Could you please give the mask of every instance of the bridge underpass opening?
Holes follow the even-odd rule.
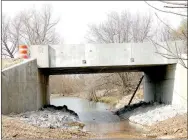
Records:
[[[85,130],[98,132],[101,131],[107,132],[111,131],[116,132],[134,129],[136,129],[141,132],[142,129],[135,125],[126,120],[117,120],[120,119],[115,117],[107,110],[113,110],[117,104],[116,103],[124,97],[129,96],[128,100],[121,106],[127,105],[142,75],[144,75],[144,79],[131,104],[137,103],[141,101],[151,102],[156,102],[168,104],[171,104],[173,99],[173,92],[174,80],[173,76],[175,73],[176,65],[168,65],[137,67],[107,67],[103,68],[99,67],[89,68],[75,68],[43,69],[40,70],[47,75],[50,74],[49,78],[49,82],[50,104],[57,106],[67,105],[68,108],[76,112],[79,116],[82,122],[86,124]],[[171,84],[165,84],[169,82]],[[170,74],[168,73],[170,70]]]
[[[84,130],[98,133],[102,134],[103,133],[109,133],[120,132],[129,133],[129,131],[135,130],[135,126],[130,124],[129,120],[122,120],[116,115],[111,112],[122,98],[127,95],[131,95],[134,90],[136,85],[137,85],[138,81],[142,74],[141,72],[122,72],[118,73],[102,73],[88,74],[84,73],[80,74],[73,74],[51,75],[49,77],[49,83],[50,101],[50,105],[61,106],[67,105],[68,109],[75,111],[78,114],[79,118],[85,125]],[[143,100],[143,91],[141,94],[140,100]],[[122,85],[124,80],[124,83],[127,85]],[[140,102],[137,99],[136,102]]]
[[[39,70],[45,75],[50,75],[50,85],[52,84],[52,80],[57,83],[54,86],[50,86],[48,95],[57,91],[50,89],[56,86],[58,86],[64,93],[67,89],[63,86],[68,84],[68,82],[72,82],[76,85],[80,91],[78,92],[87,92],[86,96],[91,94],[88,93],[94,92],[91,90],[105,90],[107,89],[95,89],[95,85],[98,88],[100,87],[100,84],[95,81],[99,79],[101,83],[103,87],[108,85],[111,89],[116,90],[117,87],[122,90],[118,93],[132,94],[138,83],[142,75],[144,75],[144,78],[142,84],[144,96],[144,101],[149,102],[156,102],[168,104],[171,104],[173,101],[174,86],[175,78],[176,64],[172,65],[162,65],[158,66],[156,65],[152,66],[136,67],[124,67],[120,66],[112,67],[92,67],[86,68],[88,67],[80,68],[73,67],[67,68],[43,68]],[[63,82],[57,82],[55,78],[60,80],[62,77]],[[76,84],[76,81],[82,84],[82,86]],[[70,87],[69,90],[73,90],[73,86],[72,89]],[[88,91],[87,86],[90,86]],[[107,81],[101,79],[103,78],[107,80]],[[71,77],[71,80],[67,77]],[[127,92],[126,89],[130,89]],[[98,79],[94,79],[97,78],[98,76]],[[104,77],[109,77],[107,78]]]
[[[55,75],[50,75],[49,80],[49,87],[50,95],[56,94],[60,94],[62,96],[69,96],[82,97],[91,100],[95,100],[99,97],[107,96],[113,94],[110,92],[114,92],[114,98],[116,95],[117,99],[121,94],[121,96],[126,95],[133,93],[134,89],[135,89],[142,74],[141,72],[122,72],[118,73],[113,73],[89,74],[85,74]]]

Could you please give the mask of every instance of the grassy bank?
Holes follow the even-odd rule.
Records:
[[[103,96],[101,96],[97,97],[97,102],[101,102],[106,103],[113,106],[117,106],[117,108],[123,107],[123,106],[128,104],[128,103],[131,98],[132,94],[125,95],[121,95],[117,93],[114,93],[114,94]],[[135,95],[135,96],[132,101],[132,103],[136,103],[140,101],[140,99],[143,99],[143,89],[139,89]]]
[[[104,97],[99,97],[98,100],[98,102],[101,102],[109,104],[113,106],[114,106],[118,103],[119,99],[118,97],[114,96],[102,96]]]

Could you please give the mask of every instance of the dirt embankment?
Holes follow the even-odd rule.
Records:
[[[100,137],[95,134],[90,134],[92,133],[85,132],[78,130],[68,130],[56,128],[56,129],[45,128],[37,127],[24,123],[24,122],[17,119],[5,116],[2,116],[2,138],[7,138],[9,139],[14,138],[18,139],[18,138],[22,139],[33,138],[33,139],[40,138],[54,138],[52,139],[60,138],[64,139],[73,138],[98,138]],[[149,139],[153,138],[170,139],[187,138],[187,114],[177,116],[158,123],[146,128],[149,130],[148,134],[134,136],[122,135],[122,133],[119,134],[107,135],[101,138],[147,138]]]
[[[23,139],[30,138],[60,138],[64,139],[71,138],[88,138],[95,135],[88,132],[84,132],[82,129],[85,125],[81,122],[77,113],[69,109],[68,109],[66,105],[62,106],[45,105],[44,107],[37,111],[32,111],[19,114],[14,114],[7,116],[3,115],[2,118],[2,138],[25,138]]]
[[[33,126],[29,124],[23,122],[16,118],[12,118],[7,116],[2,116],[2,138],[12,139],[10,138],[28,139],[26,138],[35,139],[37,138],[42,139],[51,138],[56,139],[60,139],[79,138],[90,138],[95,136],[96,135],[86,132],[84,132],[80,130],[69,130],[57,128],[55,129],[45,128]]]
[[[187,114],[183,114],[185,115],[181,115],[165,120],[160,122],[154,125],[146,127],[144,128],[149,131],[145,134],[138,134],[128,135],[125,133],[116,133],[108,134],[102,137],[105,138],[117,138],[115,139],[122,138],[127,138],[150,139],[187,139]]]
[[[188,138],[187,133],[187,113],[182,115],[181,115],[165,120],[158,123],[149,127],[148,127],[150,135],[148,133],[147,137],[155,138],[168,139],[172,139],[176,138],[174,139],[183,138]]]

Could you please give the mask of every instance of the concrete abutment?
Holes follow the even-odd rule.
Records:
[[[182,66],[179,64],[174,64],[170,65],[160,66],[156,68],[146,68],[148,69],[144,71],[145,78],[144,76],[144,101],[149,102],[158,102],[168,104],[173,104],[180,105],[184,107],[188,106],[187,105],[187,69]]]
[[[38,68],[36,59],[31,59],[33,60],[25,60],[25,61],[8,68],[2,70],[2,114],[17,113],[21,113],[23,112],[36,110],[40,108],[45,104],[48,104],[49,102],[48,90],[49,84],[49,77],[48,75],[44,75]]]

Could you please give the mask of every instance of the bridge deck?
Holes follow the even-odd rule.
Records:
[[[167,65],[165,64],[160,64],[156,65],[156,64],[154,65],[143,65],[137,66],[139,65],[131,66],[97,66],[81,67],[63,67],[47,68],[39,68],[42,72],[48,74],[48,75],[52,75],[69,74],[83,74],[102,73],[106,73],[123,72],[142,72],[150,69],[151,68],[164,67]]]

